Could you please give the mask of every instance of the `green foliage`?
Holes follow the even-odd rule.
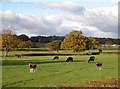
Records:
[[[30,37],[29,41],[30,40],[32,41],[30,42],[34,42],[47,43],[52,42],[54,40],[63,40],[64,38],[64,36],[58,36],[52,35],[54,36],[36,36]]]
[[[63,41],[59,40],[55,40],[51,42],[46,44],[46,47],[51,48],[49,49],[56,50],[58,52],[60,50],[61,42]]]
[[[106,43],[105,44],[109,46],[114,44],[113,43],[112,41],[106,41]]]
[[[35,44],[30,41],[26,41],[26,48],[32,48],[34,45]]]
[[[100,44],[106,44],[107,41],[112,41],[113,44],[119,44],[120,45],[119,41],[120,43],[120,39],[119,38],[115,39],[117,38],[94,38],[98,41],[99,41]]]
[[[27,35],[23,34],[19,35],[18,34],[17,38],[23,40],[24,41],[28,41],[29,39],[29,37]]]

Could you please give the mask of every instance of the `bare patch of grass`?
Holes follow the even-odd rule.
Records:
[[[85,83],[86,87],[119,87],[120,79],[120,78],[114,78],[110,77],[108,78],[107,78],[103,80],[98,80],[86,81]]]

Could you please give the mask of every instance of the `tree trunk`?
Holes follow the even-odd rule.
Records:
[[[8,55],[8,50],[6,50],[4,54],[4,57],[7,57]]]

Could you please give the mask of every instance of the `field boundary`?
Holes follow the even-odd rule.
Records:
[[[86,55],[86,53],[76,54],[62,54],[50,53],[33,53],[29,54],[21,54],[21,56],[64,56],[77,55]],[[99,54],[95,54],[98,55],[120,55],[120,52],[103,52]],[[89,55],[91,55],[90,53]]]

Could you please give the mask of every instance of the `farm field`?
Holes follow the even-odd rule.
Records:
[[[23,54],[38,53],[51,53],[62,54],[74,54],[85,53],[89,51],[85,51],[79,52],[74,53],[73,50],[59,50],[59,52],[58,53],[55,51],[16,51],[10,52],[9,51],[8,56],[14,56],[16,54],[20,55]],[[120,52],[120,50],[103,50],[103,52]],[[88,50],[91,52],[99,52],[99,50]],[[4,52],[2,52],[2,57],[4,54]],[[42,48],[41,47],[41,49],[42,49]]]
[[[87,62],[90,56],[91,55],[87,56],[71,56],[74,58],[74,62],[65,62],[68,56],[60,56],[59,55],[60,59],[52,60],[54,56],[35,56],[29,57],[31,56],[18,58],[16,57],[6,57],[2,59],[2,83],[3,87],[59,87],[63,86],[72,87],[85,87],[84,82],[91,80],[98,80],[112,77],[113,78],[117,78],[118,76],[118,55],[95,55],[96,60],[93,62],[89,63]],[[36,72],[32,73],[29,72],[28,64],[30,63],[35,64],[37,64],[37,67]],[[97,68],[95,64],[95,62],[102,62],[103,64],[102,70],[97,70]]]

